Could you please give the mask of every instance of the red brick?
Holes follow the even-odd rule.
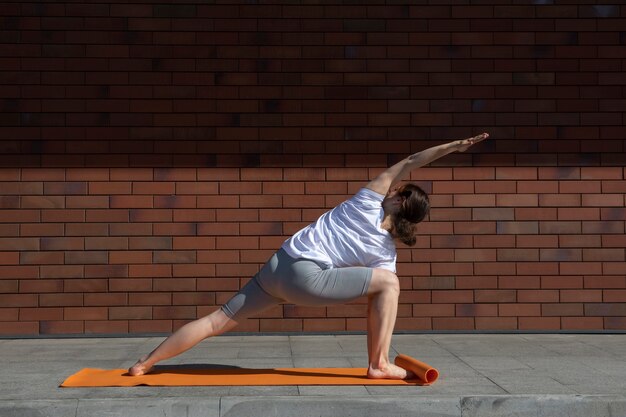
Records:
[[[472,248],[472,236],[466,236],[443,235],[445,236],[431,236],[432,248]]]
[[[603,322],[602,318],[598,317],[562,317],[561,320],[563,330],[595,330],[603,328]]]
[[[197,251],[197,263],[233,263],[240,262],[240,256],[239,251],[233,250],[209,250],[205,251]],[[244,254],[248,253],[250,251],[245,251]]]
[[[519,330],[557,330],[561,329],[560,318],[558,317],[518,317],[519,326]]]
[[[547,276],[541,277],[541,287],[546,288],[563,289],[565,288],[574,289],[583,287],[583,280],[581,276],[567,276],[564,275],[560,276]]]
[[[191,249],[196,250],[211,249],[215,249],[215,237],[208,237],[200,236],[202,237],[188,236],[174,236],[172,242],[173,242],[171,248],[175,250],[180,250]]]
[[[302,320],[296,319],[260,319],[260,332],[274,332],[281,331],[279,332],[292,331],[302,331]]]
[[[152,253],[148,251],[131,251],[125,250],[123,251],[109,251],[109,263],[114,265],[115,264],[144,264],[152,262]]]
[[[432,277],[426,276],[424,277],[413,277],[412,284],[412,289],[455,289],[455,279],[452,277]]]
[[[195,263],[196,259],[196,251],[155,251],[153,254],[153,262],[158,264],[159,263]]]
[[[623,179],[622,176],[622,168],[618,167],[581,167],[581,179],[598,179],[619,180]]]
[[[460,263],[451,263],[431,264],[432,275],[471,275],[473,272],[473,267],[471,263]]]
[[[499,234],[538,234],[539,227],[538,221],[498,221],[497,225],[497,229]]]
[[[520,317],[537,316],[541,316],[541,304],[525,303],[517,303],[515,304],[499,304],[499,316],[516,316]]]
[[[602,234],[624,234],[624,221],[587,221],[582,223],[582,233],[587,234],[595,234],[593,233]]]
[[[152,279],[141,279],[135,278],[133,279],[109,279],[109,291],[112,292],[123,291],[121,292],[129,291],[127,292],[142,291],[148,291],[152,290]]]
[[[335,319],[327,319],[323,320],[315,319],[304,319],[302,328],[304,332],[329,332],[346,331],[346,319],[340,318]],[[395,327],[398,328],[397,322]]]
[[[282,224],[281,222],[259,222],[257,223],[244,223],[240,224],[239,232],[242,236],[247,235],[283,235]]]
[[[111,208],[153,208],[153,200],[152,196],[138,196],[134,195],[130,196],[120,195],[111,195],[110,198],[110,204],[109,202]]]
[[[184,319],[192,320],[197,318],[195,306],[160,306],[153,308],[153,318],[157,320]]]
[[[541,261],[552,261],[556,262],[569,261],[573,262],[578,261],[582,261],[582,251],[579,249],[567,249],[541,249],[540,255],[541,257]]]
[[[243,195],[239,197],[240,201],[240,206],[244,208],[264,208],[268,207],[273,208],[279,208],[283,206],[283,199],[281,195],[274,195],[270,196],[266,195]],[[296,198],[299,199],[300,197]]]
[[[558,208],[558,220],[564,221],[575,220],[600,220],[600,210],[596,208]]]
[[[602,273],[602,264],[598,262],[560,262],[559,269],[562,274],[577,274],[596,275]]]
[[[0,322],[0,334],[5,335],[35,335],[39,333],[39,323],[35,321],[29,321],[31,322],[23,321],[10,321],[8,322]]]
[[[455,234],[470,234],[474,235],[485,234],[494,234],[497,232],[496,227],[497,227],[496,222],[478,222],[475,221],[471,222],[454,222],[454,230]]]
[[[583,259],[585,262],[596,261],[607,261],[624,262],[626,254],[624,249],[598,248],[587,248],[583,250]]]
[[[120,306],[127,305],[127,298],[126,294],[120,293],[93,293],[89,294],[84,294],[84,306]]]
[[[129,323],[127,320],[115,320],[99,321],[85,321],[85,329],[84,333],[103,334],[121,334],[128,333],[128,329]]]
[[[492,276],[467,276],[465,277],[461,276],[456,278],[456,289],[476,289],[493,288],[497,288],[497,278]]]
[[[172,274],[172,270],[170,265],[129,265],[129,277],[146,277],[150,278],[155,277],[170,277]]]
[[[583,303],[562,303],[560,304],[542,304],[542,316],[546,317],[555,316],[583,316]]]
[[[37,238],[0,238],[0,250],[6,251],[7,250],[17,250],[21,251],[28,250],[39,250],[39,242]]]
[[[157,278],[153,280],[153,291],[191,291],[195,290],[196,286],[196,280],[193,278]]]
[[[21,308],[19,311],[19,317],[21,321],[53,320],[57,320],[59,321],[63,320],[63,308]]]
[[[89,182],[89,194],[104,194],[108,195],[115,194],[131,194],[131,182]]]
[[[558,207],[565,207],[570,206],[577,207],[581,205],[581,198],[579,194],[543,194],[539,196],[539,206]]]
[[[525,261],[539,261],[539,250],[535,249],[497,249],[497,260],[506,262]]]
[[[517,237],[517,248],[555,248],[559,246],[559,236],[549,235],[536,236],[528,235],[521,235]]]
[[[511,303],[516,302],[516,291],[512,290],[476,290],[474,298],[475,298],[475,302],[482,303],[505,303],[509,302]]]
[[[464,317],[456,318],[452,317],[438,318],[436,317],[432,319],[433,323],[433,329],[436,330],[474,330],[474,318],[462,318]]]
[[[432,297],[433,303],[473,303],[473,292],[469,290],[455,290],[457,291],[447,290],[443,291],[434,290],[432,293]]]
[[[626,193],[626,181],[623,180],[619,181],[612,181],[608,180],[601,182],[601,188],[602,192],[609,193]],[[599,189],[592,191],[598,193],[601,191]],[[593,181],[584,181],[589,182],[594,183]]]
[[[517,330],[517,317],[475,317],[476,330]]]
[[[46,334],[79,334],[84,333],[84,321],[58,320],[45,321],[40,321],[39,324],[40,333],[45,335]]]
[[[601,184],[606,184],[606,181],[601,182],[599,181],[583,180],[585,181],[561,181],[559,184],[559,192],[566,193],[592,193],[596,194],[601,192]],[[611,192],[609,186],[609,190],[603,190],[606,192]]]
[[[196,233],[201,234],[200,230],[202,226],[206,226],[206,224],[202,224],[198,225],[194,223],[157,223],[153,225],[153,235],[158,236],[184,236],[195,235]]]
[[[522,221],[531,220],[557,220],[557,208],[515,208],[515,219]]]
[[[602,291],[602,301],[609,303],[624,302],[626,301],[626,290],[622,289],[617,290],[606,290]],[[596,302],[599,300],[592,300]]]
[[[493,316],[497,316],[498,310],[497,305],[489,304],[456,304],[456,317],[476,317]]]
[[[518,290],[518,302],[525,303],[549,303],[547,302],[558,303],[559,301],[559,290]]]
[[[492,181],[482,180],[484,181],[475,181],[475,192],[481,194],[491,194],[510,193],[511,191],[516,189],[516,181],[508,181],[504,180]]]
[[[104,210],[93,209],[85,211],[86,216],[85,218],[87,222],[128,222],[129,216],[128,210],[114,210],[108,209]]]
[[[602,263],[602,269],[605,275],[613,275],[626,274],[626,264],[623,262],[606,262]]]
[[[152,319],[152,307],[109,307],[108,310],[108,320],[124,320],[147,319]]]
[[[104,292],[108,291],[108,279],[82,279],[78,280],[74,279],[68,279],[64,281],[64,292],[68,293],[75,292],[81,293],[82,292]]]
[[[136,334],[149,333],[170,333],[173,331],[172,324],[172,320],[128,320],[128,332]]]
[[[474,264],[474,274],[479,275],[503,275],[514,274],[516,270],[516,264],[512,262],[482,262]]]
[[[510,236],[502,235],[498,236],[494,235],[488,235],[484,236],[474,236],[474,247],[479,248],[503,248],[515,247],[515,236],[509,235]]]
[[[32,293],[58,293],[64,291],[64,286],[62,280],[20,280],[19,283],[19,291],[21,294]]]
[[[626,220],[626,210],[620,207],[621,208],[601,208],[600,211],[601,213],[600,218],[604,220]]]
[[[173,274],[174,277],[211,277],[215,276],[215,265],[211,264],[172,264]]]
[[[586,235],[559,235],[559,244],[558,246],[563,248],[570,247],[578,248],[591,247],[598,247],[602,246],[600,236]]]
[[[454,316],[455,310],[454,304],[413,304],[413,317],[450,317]]]
[[[538,171],[540,180],[551,179],[580,179],[580,172],[581,168],[575,167],[539,167]]]
[[[559,192],[559,183],[555,181],[542,181],[517,181],[517,192],[524,194],[554,194]]]
[[[20,254],[19,252],[4,252],[1,254],[0,261],[0,265],[14,265],[19,264]]]
[[[30,208],[40,208],[53,209],[64,208],[66,203],[66,198],[68,199],[71,197],[53,196],[22,196],[20,202],[20,206],[27,209]]]
[[[150,235],[153,229],[152,224],[142,223],[109,223],[109,235],[114,236],[143,236]]]
[[[107,307],[65,307],[64,310],[64,316],[65,320],[108,320],[108,311]]]
[[[66,206],[68,209],[83,208],[109,208],[109,196],[65,196],[66,202]]]
[[[39,222],[40,216],[40,210],[18,210],[2,209],[2,218],[0,218],[0,223],[20,223],[35,222]],[[50,210],[44,210],[43,213],[46,213]]]
[[[454,207],[492,207],[496,205],[496,200],[495,195],[484,194],[478,195],[462,195],[454,195]]]

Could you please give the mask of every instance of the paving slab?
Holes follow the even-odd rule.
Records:
[[[393,337],[391,355],[406,353],[439,368],[441,378],[431,386],[299,386],[203,387],[58,388],[66,377],[85,367],[126,368],[161,342],[164,337],[144,337],[29,339],[0,339],[0,416],[81,416],[239,416],[389,416],[556,416],[626,417],[626,334],[400,334]],[[367,367],[366,335],[225,335],[203,342],[190,351],[160,364],[171,368],[243,367],[254,368],[292,367]]]

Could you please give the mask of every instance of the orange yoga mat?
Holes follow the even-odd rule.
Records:
[[[367,368],[287,368],[265,369],[246,369],[240,368],[226,369],[156,370],[146,375],[133,377],[128,374],[126,370],[121,369],[107,370],[88,368],[82,370],[66,379],[60,386],[65,387],[127,387],[144,385],[151,386],[268,386],[301,385],[431,385],[438,377],[437,370],[417,360],[404,355],[399,355],[396,359],[396,364],[415,373],[418,378],[411,380],[368,379],[366,375]]]

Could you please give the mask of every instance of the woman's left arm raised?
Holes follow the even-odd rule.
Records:
[[[382,195],[386,195],[391,187],[395,184],[409,177],[411,171],[426,165],[452,152],[462,152],[466,150],[471,146],[490,137],[486,132],[481,134],[467,139],[453,141],[448,143],[432,147],[411,155],[390,167],[367,184],[366,187]]]

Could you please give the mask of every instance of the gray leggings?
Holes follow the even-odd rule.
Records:
[[[355,299],[366,294],[370,283],[373,269],[366,267],[327,268],[313,261],[305,259],[293,259],[281,248],[270,259],[254,277],[232,298],[222,308],[223,312],[232,319],[238,322],[243,319],[257,315],[268,308],[283,303],[312,306],[339,304]]]

